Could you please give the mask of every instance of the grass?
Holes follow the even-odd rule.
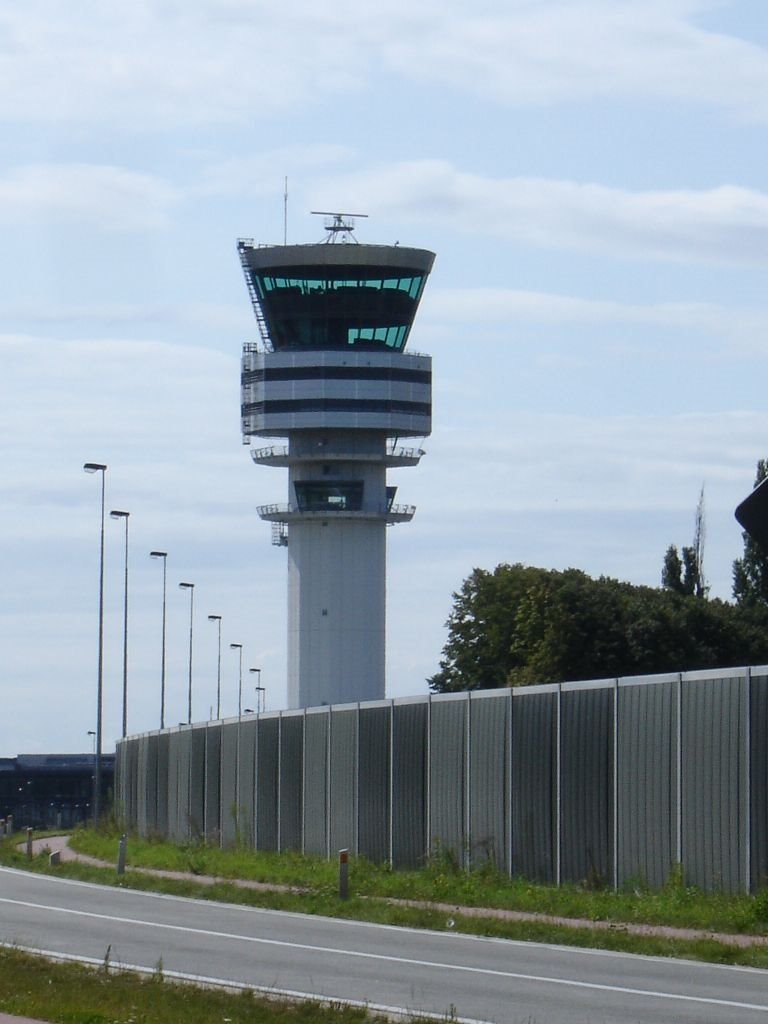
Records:
[[[55,963],[11,949],[0,949],[0,1012],[31,1017],[64,1024],[178,1024],[210,1024],[215,1021],[230,1024],[384,1024],[384,1018],[357,1008],[321,1005],[311,1002],[290,1002],[265,998],[247,989],[238,994],[190,985],[173,983],[163,978],[159,964],[157,975],[145,977],[129,972],[97,970],[74,964]]]
[[[397,872],[356,859],[350,865],[350,900],[338,899],[336,866],[323,859],[290,853],[273,854],[241,849],[224,851],[199,844],[179,846],[130,838],[128,845],[128,870],[121,881],[113,868],[94,868],[72,862],[50,870],[47,857],[38,855],[30,862],[7,841],[0,849],[2,863],[102,883],[268,908],[436,930],[449,928],[472,934],[768,968],[768,947],[739,948],[709,939],[677,939],[629,934],[622,926],[630,922],[742,934],[763,934],[768,928],[768,892],[753,896],[704,893],[673,878],[663,890],[654,892],[638,885],[619,892],[570,885],[559,888],[508,878],[489,868],[467,873],[458,869],[449,857],[438,857],[419,871]],[[390,898],[432,901],[458,906],[510,909],[612,923],[611,929],[561,927],[543,921],[517,922],[485,916],[475,917],[433,908],[413,908],[386,902]],[[88,830],[74,834],[70,844],[81,852],[115,863],[118,834]],[[222,880],[210,887],[191,880],[160,879],[130,870],[139,866],[214,875]],[[293,887],[291,891],[257,891],[238,888],[226,879],[248,879]]]

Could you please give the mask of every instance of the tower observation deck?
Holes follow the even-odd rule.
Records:
[[[399,445],[400,439],[424,438],[431,433],[431,357],[404,351],[434,255],[431,251],[402,247],[335,242],[338,231],[351,238],[351,224],[336,214],[326,243],[262,247],[247,239],[238,240],[238,251],[261,334],[261,343],[244,345],[242,364],[242,434],[257,465],[288,468],[288,502],[259,507],[260,518],[272,523],[272,542],[288,546],[288,706],[303,707],[384,698],[385,674],[386,526],[410,520],[416,509],[395,502],[396,488],[387,484],[387,467],[416,466],[423,452],[416,446]],[[285,443],[264,447],[254,438],[282,438]]]

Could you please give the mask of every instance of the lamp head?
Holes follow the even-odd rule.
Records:
[[[167,552],[161,551],[151,551],[149,556],[156,559],[159,558],[167,558]]]
[[[126,511],[118,510],[111,510],[109,514],[111,518],[116,519],[128,519],[130,513]]]
[[[230,643],[230,645],[229,645],[231,649],[238,649],[242,650],[243,645],[239,643]]]
[[[221,615],[208,615],[207,617],[209,621],[221,621],[222,617]]]
[[[195,584],[188,582],[180,582],[178,585],[180,589],[190,589],[188,590],[194,589]]]
[[[107,465],[103,464],[94,463],[88,462],[83,465],[84,471],[90,473],[94,473],[98,471],[107,471]]]

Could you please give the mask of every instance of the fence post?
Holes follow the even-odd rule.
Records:
[[[33,855],[33,827],[27,827],[26,832],[26,854],[27,858],[31,860]]]
[[[348,881],[348,849],[343,849],[339,851],[339,895],[340,899],[344,900],[348,899],[349,894]]]
[[[122,876],[125,872],[127,838],[126,834],[122,834],[120,838],[118,848],[117,869],[117,875]]]

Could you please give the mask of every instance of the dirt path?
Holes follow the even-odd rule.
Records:
[[[444,912],[449,915],[547,924],[576,929],[587,929],[643,936],[652,936],[689,941],[710,940],[740,948],[768,946],[768,936],[713,932],[715,931],[633,923],[621,923],[562,917],[545,914],[481,907],[472,907],[436,902],[387,898],[389,904]],[[301,889],[275,884],[156,869],[131,867],[130,871],[172,879],[192,881],[202,885],[212,885],[223,882],[245,889],[265,891],[301,892]],[[110,867],[114,865],[78,853],[69,848],[69,836],[58,836],[45,839],[33,840],[33,851],[38,853],[45,849],[60,853],[61,861],[77,861],[99,867]]]

